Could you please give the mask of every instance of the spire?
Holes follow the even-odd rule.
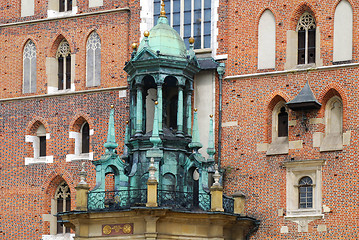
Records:
[[[163,0],[161,2],[161,6],[160,17],[164,17],[167,18],[165,10],[165,5]]]
[[[209,131],[208,144],[207,152],[209,156],[208,161],[214,161],[214,155],[216,151],[215,152],[214,140],[213,123],[213,115],[210,115],[210,122]]]
[[[198,152],[199,149],[202,148],[203,145],[200,142],[199,130],[198,125],[197,109],[194,109],[193,129],[192,136],[192,142],[188,146],[196,152]]]
[[[111,110],[109,119],[108,130],[107,142],[104,145],[104,147],[108,149],[109,152],[113,152],[114,149],[118,147],[118,144],[116,143],[115,136],[114,116],[114,107],[115,106],[111,105]]]
[[[121,158],[126,161],[128,159],[128,155],[129,153],[127,144],[129,143],[129,137],[130,139],[129,130],[129,121],[126,121],[125,136],[124,141],[124,145],[123,156],[122,154]]]
[[[158,113],[158,103],[156,100],[155,104],[155,108],[154,119],[153,125],[152,138],[151,136],[150,141],[153,145],[154,146],[152,147],[157,149],[159,144],[161,143],[161,140],[159,136],[159,123],[158,118],[159,120]]]

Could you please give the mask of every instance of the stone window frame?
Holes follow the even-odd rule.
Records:
[[[49,0],[48,3],[48,8],[47,12],[48,18],[66,17],[69,16],[75,15],[78,11],[77,0],[69,0],[72,1],[72,6],[71,10],[67,10],[65,7],[65,11],[61,12],[60,11],[60,1],[65,1],[65,5],[67,5],[67,1],[70,1],[68,0]]]
[[[96,31],[93,31],[89,36],[87,41],[86,44],[86,85],[87,87],[91,87],[100,86],[101,82],[101,39],[99,35]],[[92,79],[89,77],[92,76]]]
[[[335,95],[328,100],[325,107],[325,134],[323,140],[321,141],[320,150],[321,152],[326,151],[335,151],[342,150],[343,148],[343,102],[341,98],[339,96]],[[333,110],[333,105],[337,103],[339,103],[341,109],[339,125],[338,124],[339,131],[333,133],[331,129],[333,128],[332,124],[333,124],[332,120],[333,116],[332,115],[333,113],[332,108]]]
[[[296,30],[288,30],[287,33],[287,41],[286,62],[284,67],[286,70],[291,69],[303,69],[323,66],[323,60],[321,57],[321,49],[320,28],[316,22],[314,14],[310,11],[305,11],[300,17],[296,26]],[[313,63],[299,64],[298,61],[298,27],[300,23],[300,19],[306,14],[310,14],[313,18],[315,22],[315,62]]]
[[[48,149],[48,145],[47,140],[51,139],[50,138],[50,133],[47,133],[45,126],[41,123],[37,128],[35,134],[33,135],[26,135],[25,138],[25,142],[29,142],[32,143],[33,154],[33,158],[25,158],[25,165],[33,164],[38,163],[53,163],[53,156],[49,156],[47,155]],[[40,137],[45,137],[46,143],[46,156],[40,156]]]
[[[202,41],[198,40],[200,39],[195,39],[195,44],[201,43],[201,48],[196,49],[197,54],[203,53],[204,54],[208,53],[212,53],[212,56],[216,56],[218,45],[217,39],[219,30],[218,29],[217,24],[219,16],[218,13],[219,4],[219,0],[211,0],[211,8],[210,13],[211,17],[210,30],[209,28],[210,34],[210,44],[209,48],[202,46]],[[159,8],[156,7],[158,14],[153,14],[155,13],[154,8],[154,1],[141,1],[141,21],[140,26],[141,36],[143,36],[144,31],[151,29],[155,25],[157,21],[157,17],[159,13]],[[167,10],[172,8],[168,1],[166,3],[166,13],[170,20],[171,18],[171,11]],[[180,29],[179,34],[183,39],[184,34],[182,34]],[[188,48],[188,41],[189,40],[185,39],[185,43]],[[181,0],[182,5],[182,9],[184,9],[184,5],[183,0]],[[180,10],[180,14],[184,15],[184,11]],[[226,55],[221,55],[217,57],[224,57]],[[180,20],[182,25],[185,23],[183,22]],[[170,21],[170,26],[173,26]],[[172,2],[172,0],[169,1]]]
[[[289,148],[289,143],[288,136],[284,137],[279,137],[278,134],[278,116],[280,113],[283,106],[288,114],[288,124],[289,122],[289,110],[286,105],[285,101],[281,100],[275,106],[272,111],[272,137],[271,142],[268,147],[268,149],[266,155],[273,155],[288,154]],[[289,134],[289,130],[288,128],[288,132]]]
[[[70,131],[69,133],[69,137],[70,139],[74,139],[74,153],[72,154],[67,154],[66,157],[66,162],[69,162],[79,160],[93,160],[93,152],[91,152],[91,139],[94,134],[94,129],[91,129],[90,124],[86,120],[82,118],[78,118],[78,120],[76,121],[83,119],[83,121],[79,130],[77,131]],[[89,126],[89,136],[90,140],[89,147],[89,152],[87,153],[83,153],[82,150],[82,134],[83,126],[87,123]]]
[[[70,43],[64,38],[62,38],[53,57],[46,57],[46,72],[48,79],[48,85],[47,83],[48,90],[48,94],[66,93],[71,91],[75,91],[75,86],[74,82],[76,66],[76,55],[71,52]],[[64,63],[66,67],[66,56],[70,56],[70,72],[69,87],[65,86],[66,79],[64,79],[63,84],[63,89],[59,89],[59,64],[58,60],[60,56],[65,58]],[[64,66],[63,70],[63,74],[66,75],[66,69]]]
[[[325,164],[325,160],[318,159],[320,160],[301,160],[289,161],[282,163],[286,169],[286,212],[285,219],[293,221],[298,223],[298,232],[308,232],[308,223],[316,219],[320,219],[324,217],[322,209],[322,168]],[[310,177],[313,182],[313,208],[300,208],[298,199],[299,199],[299,187],[298,182],[304,177]]]
[[[35,93],[36,91],[37,70],[37,64],[36,47],[35,43],[30,39],[26,43],[23,50],[23,93]]]
[[[301,16],[298,22],[297,29],[296,29],[298,36],[298,47],[297,49],[298,53],[298,57],[297,64],[300,65],[305,65],[312,64],[316,62],[315,41],[316,35],[315,31],[316,27],[316,22],[314,16],[308,12],[304,12]],[[303,34],[304,32],[304,62],[300,62],[299,55],[300,50],[299,47],[299,41],[302,32]],[[313,41],[314,43],[314,61],[311,61],[309,57],[310,53],[310,48],[309,44]],[[313,35],[309,34],[312,30],[315,34]]]

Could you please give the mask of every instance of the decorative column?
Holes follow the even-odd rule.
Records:
[[[141,84],[137,84],[137,96],[136,113],[136,131],[135,136],[142,136],[142,129],[143,121],[142,123],[143,115],[143,99],[142,90],[142,86]]]
[[[131,138],[135,133],[136,127],[136,91],[135,89],[131,89],[130,94],[130,134]]]
[[[158,121],[159,133],[162,134],[163,134],[163,112],[162,114],[163,108],[163,103],[162,88],[162,84],[158,84],[157,87],[157,93],[158,111]]]
[[[183,137],[183,112],[184,114],[183,107],[183,86],[179,85],[178,88],[178,103],[177,120],[177,131],[176,136],[181,137]]]
[[[187,122],[186,120],[187,124],[187,133],[190,137],[192,133],[191,125],[193,124],[191,123],[192,117],[192,105],[191,107],[192,99],[192,91],[190,88],[187,93]]]

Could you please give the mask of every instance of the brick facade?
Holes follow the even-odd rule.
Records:
[[[241,190],[246,196],[246,214],[261,221],[261,225],[250,239],[358,239],[358,192],[356,186],[358,179],[358,135],[357,130],[359,110],[357,106],[358,64],[358,15],[359,3],[350,0],[353,10],[353,49],[352,64],[333,65],[334,12],[339,1],[249,1],[220,0],[218,11],[218,55],[226,55],[226,73],[223,83],[222,167],[226,170],[224,185],[225,190],[229,195]],[[35,15],[27,17],[20,17],[20,0],[0,2],[0,45],[0,142],[0,239],[41,239],[42,235],[50,235],[50,225],[42,216],[51,213],[51,201],[58,185],[65,180],[71,189],[72,210],[75,206],[75,187],[78,182],[82,161],[76,160],[66,163],[66,154],[74,154],[74,139],[69,138],[69,131],[78,132],[85,119],[94,133],[90,139],[90,151],[94,153],[94,160],[98,160],[104,150],[103,145],[106,139],[108,117],[111,103],[115,106],[116,135],[120,155],[123,148],[124,127],[129,114],[128,97],[120,97],[127,88],[127,76],[123,69],[131,54],[131,42],[139,42],[140,22],[140,0],[129,1],[105,0],[102,7],[88,8],[88,0],[77,0],[78,13],[69,17],[47,18],[48,0],[35,1]],[[298,223],[286,219],[287,199],[287,170],[283,163],[290,161],[324,159],[322,170],[321,204],[330,208],[330,212],[324,212],[324,217],[308,222],[308,231],[298,233]],[[289,109],[289,141],[301,143],[301,147],[290,148],[288,154],[268,156],[258,146],[266,146],[272,142],[272,110],[279,101],[289,102],[298,94],[308,80],[315,97],[323,106],[318,110],[312,110],[306,113],[308,130],[302,125],[303,113]],[[295,31],[299,18],[306,10],[315,17],[320,33],[320,57],[324,64],[306,69],[285,69],[288,30]],[[55,56],[58,45],[65,37],[76,60],[74,84],[75,92],[47,94],[48,78],[46,59]],[[343,132],[350,135],[350,143],[343,146],[343,150],[322,152],[319,147],[313,147],[315,133],[325,133],[325,109],[327,101],[334,96],[340,97],[343,104]],[[271,10],[275,18],[276,28],[276,60],[274,69],[257,70],[258,25],[261,14],[267,9]],[[93,30],[101,37],[101,86],[86,88],[86,40]],[[35,43],[37,52],[37,88],[35,93],[23,94],[22,51],[29,38]],[[25,158],[33,157],[32,143],[25,141],[25,135],[35,135],[36,129],[42,123],[50,136],[47,142],[47,156],[53,156],[53,163],[41,163],[25,165]],[[87,179],[92,189],[95,183],[95,170],[90,161],[86,161]],[[215,119],[218,124],[218,105]]]

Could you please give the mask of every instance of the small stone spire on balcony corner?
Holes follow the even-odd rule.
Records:
[[[193,142],[189,143],[189,148],[190,148],[194,151],[192,152],[198,153],[198,150],[203,146],[200,142],[199,129],[198,124],[197,109],[194,109],[193,127],[192,137],[192,141]]]
[[[216,153],[214,143],[214,139],[213,122],[213,115],[210,115],[210,121],[209,132],[208,143],[207,154],[209,155],[208,162],[214,162],[214,154]],[[217,167],[218,169],[218,166]]]
[[[149,174],[149,179],[147,180],[153,181],[157,181],[155,174],[157,170],[155,166],[154,158],[152,157],[150,161]]]
[[[107,151],[111,153],[115,152],[114,151],[118,146],[117,142],[116,144],[115,134],[114,117],[114,107],[115,106],[111,105],[111,110],[109,119],[108,130],[107,142],[104,145],[105,148],[107,148]]]

